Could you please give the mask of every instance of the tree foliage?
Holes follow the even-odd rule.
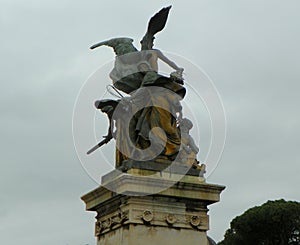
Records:
[[[218,245],[300,245],[300,202],[286,201],[282,199],[281,200],[269,201],[262,205],[254,207],[248,210],[243,214],[235,218],[231,222],[230,227],[225,234],[224,240],[218,243]]]

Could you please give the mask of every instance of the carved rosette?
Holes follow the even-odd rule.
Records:
[[[145,222],[149,222],[153,220],[154,216],[153,212],[149,210],[145,210],[143,213],[142,218]]]
[[[200,225],[201,221],[201,220],[200,216],[193,216],[190,218],[190,222],[192,226],[197,227]]]
[[[172,225],[176,223],[177,219],[175,215],[173,214],[168,214],[166,217],[166,222],[170,225]]]
[[[200,230],[208,230],[209,226],[208,228],[208,216],[192,215],[191,215],[187,217],[187,221],[191,224],[192,227]]]

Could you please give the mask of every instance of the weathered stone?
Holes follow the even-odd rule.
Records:
[[[101,186],[82,197],[82,199],[86,204],[87,211],[97,211],[95,231],[95,235],[98,239],[98,245],[121,245],[156,244],[171,245],[207,244],[207,237],[206,232],[209,228],[209,218],[207,214],[207,206],[211,204],[219,201],[220,193],[225,187],[217,185],[207,184],[203,178],[192,176],[185,176],[162,174],[161,172],[153,174],[153,172],[131,169],[131,174],[112,172],[102,178],[104,181]],[[109,180],[108,176],[113,177]]]

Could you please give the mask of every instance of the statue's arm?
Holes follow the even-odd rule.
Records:
[[[171,67],[177,71],[183,72],[184,69],[179,67],[172,61],[165,56],[160,50],[156,50],[157,54],[157,57],[167,64]]]

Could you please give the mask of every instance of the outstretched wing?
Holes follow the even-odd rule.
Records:
[[[124,37],[119,37],[121,38],[113,38],[109,40],[103,41],[94,45],[90,47],[90,49],[94,49],[103,45],[108,46],[113,48],[116,54],[117,55],[119,56],[127,54],[132,52],[136,52],[137,50],[132,43],[133,41],[133,39]]]
[[[142,48],[140,49],[144,50],[148,50],[152,49],[154,37],[155,34],[159,32],[165,27],[170,9],[171,9],[171,6],[170,6],[162,9],[151,18],[149,22],[147,31],[145,35],[141,41]]]
[[[151,18],[149,22],[148,27],[147,33],[154,36],[157,32],[159,32],[165,27],[170,9],[171,9],[171,6],[170,6],[162,9]]]

